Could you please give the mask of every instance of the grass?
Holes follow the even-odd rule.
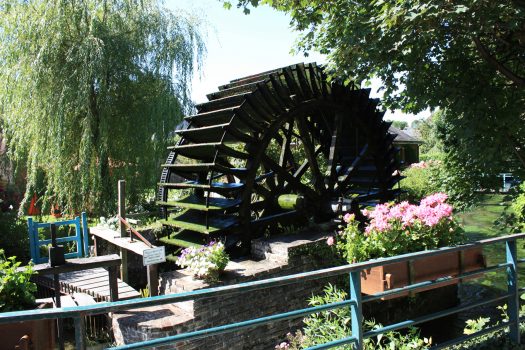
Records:
[[[504,213],[509,211],[510,202],[508,196],[497,194],[483,194],[480,203],[470,210],[459,214],[458,218],[464,229],[467,236],[468,241],[474,241],[505,235],[511,233],[508,229],[495,225],[495,221]],[[505,262],[505,245],[502,243],[484,246],[484,252],[487,259],[487,266]],[[499,290],[506,290],[506,281],[505,270],[488,273],[485,278],[480,281],[484,285]],[[525,248],[523,242],[518,242],[518,257],[522,258],[525,257]],[[519,270],[521,277],[519,281],[523,287],[525,280],[525,267],[522,266]]]

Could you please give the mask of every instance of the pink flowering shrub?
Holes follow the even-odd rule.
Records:
[[[424,169],[428,167],[429,165],[429,163],[424,161],[422,161],[418,163],[412,163],[410,166],[410,168],[415,168]]]
[[[453,208],[450,204],[446,203],[447,195],[443,193],[436,193],[422,199],[419,205],[414,205],[405,201],[398,204],[387,203],[376,206],[374,210],[370,211],[364,210],[362,214],[369,219],[363,233],[359,228],[359,223],[354,216],[348,214],[343,218],[347,225],[338,235],[336,245],[338,250],[348,262],[362,261],[374,258],[385,257],[423,250],[434,249],[439,247],[455,245],[464,242],[463,231],[452,215]]]

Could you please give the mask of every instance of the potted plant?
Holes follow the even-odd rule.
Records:
[[[225,248],[223,243],[219,241],[211,241],[208,245],[200,247],[190,247],[183,250],[177,260],[177,264],[182,267],[186,267],[192,272],[195,277],[209,281],[216,281],[225,268],[229,261],[229,258],[225,251]]]
[[[31,263],[23,269],[19,269],[21,263],[16,261],[15,257],[6,258],[4,251],[0,249],[0,312],[5,312],[31,309],[36,307],[35,300],[36,285],[30,279],[33,273]],[[0,324],[0,334],[2,334],[2,348],[9,349],[14,349],[23,338],[29,338],[33,350],[54,348],[55,340],[55,335],[54,320],[36,320],[7,324]]]
[[[336,238],[336,249],[350,263],[432,249],[448,246],[452,246],[464,243],[464,232],[452,215],[453,209],[451,205],[446,203],[447,195],[443,193],[436,193],[423,199],[419,205],[414,205],[407,202],[402,202],[398,204],[388,203],[379,205],[370,211],[365,210],[361,213],[369,220],[362,231],[359,223],[353,214],[345,214],[344,219],[346,225]],[[419,282],[476,270],[485,266],[481,247],[474,247],[461,252],[449,253],[408,262],[397,263],[380,266],[363,271],[361,280],[362,284],[362,292],[366,294],[373,294]],[[417,289],[417,293],[436,287],[431,286]],[[395,297],[407,295],[408,293],[395,295]],[[452,281],[447,284],[457,283]]]

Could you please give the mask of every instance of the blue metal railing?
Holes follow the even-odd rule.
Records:
[[[111,348],[112,350],[131,349],[142,349],[231,332],[276,321],[295,318],[326,310],[350,306],[352,319],[350,336],[327,343],[314,346],[308,349],[326,349],[345,344],[354,344],[355,349],[363,349],[363,340],[387,332],[404,328],[495,302],[506,301],[508,307],[509,321],[466,336],[460,337],[434,347],[435,349],[460,343],[475,337],[505,328],[509,328],[509,338],[516,343],[520,343],[519,320],[519,293],[524,292],[525,288],[518,288],[517,265],[525,260],[517,258],[516,240],[525,238],[525,233],[512,235],[484,240],[461,246],[407,254],[388,258],[374,260],[286,276],[228,286],[224,286],[176,294],[76,307],[0,313],[0,324],[30,320],[62,318],[70,318],[74,319],[76,345],[77,349],[85,349],[84,316],[94,315],[132,309],[228,295],[332,277],[348,273],[350,281],[350,299],[344,301],[286,312],[235,323],[198,330],[175,335]],[[436,287],[466,278],[480,277],[486,273],[504,269],[507,273],[507,292],[499,296],[477,302],[461,305],[435,313],[393,324],[365,332],[363,328],[362,306],[365,302],[430,286]],[[505,243],[506,255],[506,262],[474,271],[417,283],[368,296],[361,296],[361,272],[374,267],[393,263],[406,262],[443,254],[462,251],[496,243]]]

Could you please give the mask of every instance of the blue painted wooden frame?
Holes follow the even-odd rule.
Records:
[[[80,218],[78,216],[71,220],[58,221],[54,222],[55,226],[66,226],[75,225],[75,235],[73,236],[63,237],[57,238],[57,243],[76,242],[76,250],[77,251],[65,254],[65,259],[88,257],[89,255],[88,227],[87,222],[87,216],[85,212],[82,212]],[[40,240],[38,233],[39,229],[44,228],[50,229],[50,223],[35,222],[30,216],[27,220],[28,224],[28,230],[30,245],[31,260],[36,264],[44,263],[48,262],[48,257],[42,257],[40,254],[40,247],[46,245],[51,244],[51,239]]]
[[[307,350],[331,348],[345,344],[353,344],[360,350],[364,340],[387,332],[401,329],[439,318],[497,302],[507,302],[510,320],[469,335],[462,336],[440,344],[431,349],[439,349],[464,342],[473,338],[509,327],[509,337],[514,343],[519,343],[519,321],[524,321],[518,317],[519,307],[519,294],[525,292],[525,288],[518,288],[517,265],[523,263],[525,259],[518,259],[516,252],[516,240],[525,238],[525,232],[481,241],[456,247],[451,247],[402,255],[303,273],[234,285],[211,288],[181,293],[76,307],[34,310],[0,313],[0,324],[43,319],[70,318],[74,320],[75,327],[76,349],[85,350],[85,326],[82,319],[86,316],[104,314],[138,308],[216,297],[321,279],[348,274],[350,279],[350,299],[325,305],[306,308],[209,328],[110,348],[112,350],[137,349],[145,349],[214,335],[227,333],[276,321],[295,318],[322,311],[345,307],[351,307],[352,323],[352,334],[347,337],[311,347]],[[362,304],[369,301],[430,286],[437,287],[451,281],[459,281],[465,278],[476,278],[496,270],[507,270],[508,291],[501,295],[477,302],[464,304],[438,312],[363,332]],[[506,262],[466,273],[426,281],[368,296],[361,296],[360,275],[363,270],[382,265],[416,260],[431,256],[462,251],[470,248],[504,242],[506,247]]]

